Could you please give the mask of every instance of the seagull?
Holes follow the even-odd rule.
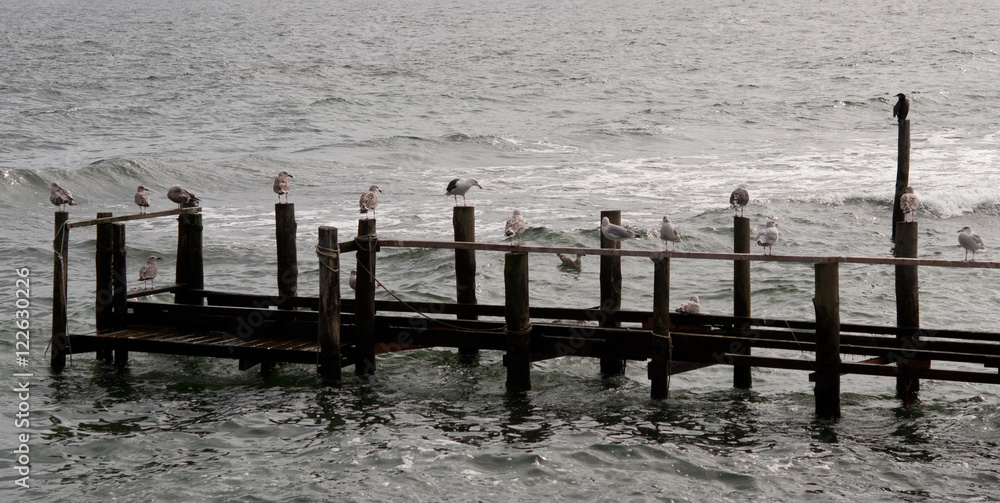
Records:
[[[145,209],[149,207],[149,200],[148,189],[141,185],[139,185],[136,192],[134,196],[134,202],[139,206],[140,214],[144,213]]]
[[[512,216],[505,222],[505,237],[511,238],[516,235],[518,238],[518,246],[520,246],[520,236],[526,229],[526,223],[519,209],[515,209]]]
[[[729,201],[732,209],[736,209],[739,208],[741,218],[743,215],[743,208],[749,203],[749,196],[745,185],[741,184],[731,194]],[[734,215],[735,217],[735,210]]]
[[[360,209],[358,213],[365,214],[367,219],[367,213],[370,209],[373,217],[375,214],[375,210],[379,204],[379,200],[378,193],[382,192],[377,185],[371,185],[367,191],[360,196],[359,205]]]
[[[676,243],[682,240],[681,234],[677,226],[671,223],[669,216],[664,216],[660,229],[660,238],[666,242],[664,243]],[[673,250],[673,246],[671,246],[671,251]]]
[[[766,223],[766,228],[760,231],[757,235],[757,244],[765,248],[765,253],[766,255],[769,247],[773,255],[773,245],[779,240],[779,235],[776,221],[770,220]]]
[[[290,191],[290,184],[287,178],[294,178],[286,171],[282,170],[273,181],[273,190],[278,196],[278,202],[280,203],[282,194],[285,196],[285,201],[287,204],[287,196]]]
[[[919,198],[916,195],[912,186],[907,186],[904,194],[901,195],[900,200],[900,206],[904,214],[904,222],[906,222],[907,215],[910,215],[910,221],[913,221],[913,215],[920,204]]]
[[[357,275],[356,270],[351,270],[349,278],[349,286],[352,290],[356,290],[357,280]]]
[[[150,282],[152,287],[153,281],[157,274],[157,269],[156,260],[160,260],[162,257],[151,256],[147,259],[146,263],[142,265],[139,271],[139,276],[138,281],[142,281],[144,284],[144,288],[146,288],[146,281]]]
[[[619,225],[610,223],[609,218],[605,216],[606,217],[602,217],[601,226],[601,231],[604,237],[612,241],[621,241],[629,239],[638,239],[642,237]]]
[[[450,181],[446,189],[445,195],[453,195],[455,199],[455,203],[457,207],[457,195],[463,195],[463,205],[466,204],[465,194],[474,186],[482,189],[482,187],[475,179],[467,178],[457,178]]]
[[[65,205],[75,206],[76,202],[69,191],[63,188],[56,182],[51,182],[50,202],[53,204],[60,207],[60,211],[65,211]]]
[[[689,300],[682,303],[675,311],[676,313],[697,314],[700,312],[700,304],[698,296],[692,296]]]
[[[901,123],[906,120],[908,114],[909,108],[909,101],[903,93],[899,93],[894,96],[900,99],[893,105],[893,117],[898,117],[898,122]]]
[[[196,196],[179,185],[173,185],[168,190],[167,197],[172,201],[178,203],[178,208],[182,208],[184,204],[194,203],[196,207],[200,201]]]
[[[958,233],[958,239],[959,243],[966,251],[966,255],[965,260],[968,261],[968,252],[973,251],[973,262],[976,250],[985,250],[985,245],[982,239],[978,234],[974,234],[971,226],[966,225]]]
[[[581,259],[583,255],[581,254],[576,254],[576,258],[575,260],[571,258],[567,255],[560,253],[556,255],[560,258],[563,265],[567,267],[577,269],[581,269],[582,266]]]

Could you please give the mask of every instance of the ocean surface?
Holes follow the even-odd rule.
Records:
[[[534,364],[530,394],[506,396],[501,353],[484,352],[477,364],[463,364],[450,349],[381,354],[376,381],[323,388],[310,366],[286,365],[266,379],[229,361],[133,353],[129,371],[117,374],[78,354],[60,376],[48,370],[52,264],[52,180],[74,192],[71,220],[137,212],[131,197],[139,183],[151,189],[153,211],[170,209],[166,188],[179,182],[202,198],[207,288],[276,294],[272,179],[279,170],[290,171],[298,224],[299,292],[313,296],[318,290],[317,227],[337,225],[344,241],[354,234],[358,196],[372,183],[384,190],[377,213],[380,237],[450,240],[453,199],[442,195],[452,177],[474,177],[484,188],[470,191],[479,241],[503,242],[503,221],[518,208],[529,222],[524,244],[597,247],[600,210],[621,209],[625,225],[646,237],[626,247],[660,250],[659,220],[668,214],[684,235],[679,251],[731,251],[729,192],[746,183],[753,230],[776,218],[782,234],[774,254],[888,257],[897,132],[891,111],[896,92],[911,97],[911,183],[919,195],[920,257],[962,260],[955,231],[970,224],[988,245],[976,260],[997,260],[1000,224],[1000,17],[993,2],[660,0],[527,2],[247,0],[0,1],[0,320],[0,374],[9,385],[0,390],[0,500],[41,502],[572,501],[1000,501],[1000,387],[925,380],[919,401],[903,408],[889,378],[844,376],[842,420],[815,420],[812,385],[803,372],[756,369],[751,392],[731,389],[731,369],[722,365],[672,377],[669,400],[651,401],[644,363],[631,363],[624,378],[601,379],[596,361],[567,357]],[[995,270],[921,268],[921,322],[923,327],[996,331],[1000,303]],[[449,301],[455,297],[450,252],[385,248],[379,256],[379,280],[404,300]],[[813,270],[805,264],[753,263],[753,315],[812,320]],[[895,322],[892,266],[843,265],[841,269],[841,320],[889,326]],[[587,256],[579,273],[560,269],[556,257],[532,255],[531,305],[585,307],[599,304],[597,259]],[[671,304],[699,294],[704,313],[731,314],[731,264],[679,259],[672,262]],[[70,330],[93,331],[93,231],[73,230],[70,247]],[[128,223],[130,272],[155,253],[168,277],[175,260],[176,222],[169,218]],[[625,259],[623,309],[651,309],[652,267],[647,259]],[[25,366],[15,359],[16,270],[30,278],[30,349]],[[497,304],[503,300],[502,253],[479,253],[478,301]],[[17,473],[20,434],[29,434],[30,480]],[[30,373],[30,400],[19,399],[16,373]],[[16,426],[21,403],[30,408],[28,429]]]

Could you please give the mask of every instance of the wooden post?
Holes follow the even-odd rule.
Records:
[[[96,228],[95,275],[95,323],[98,333],[110,330],[114,325],[113,299],[114,295],[112,262],[113,232],[112,224],[97,224]],[[110,363],[112,359],[112,355],[102,348],[97,350],[97,360]],[[111,212],[98,212],[96,216],[98,219],[113,217]]]
[[[477,305],[476,286],[476,250],[461,250],[455,249],[455,265],[457,300],[458,305]],[[475,242],[475,220],[474,207],[468,206],[455,206],[453,213],[454,238],[456,242]],[[474,347],[467,347],[459,346],[458,351],[463,360],[474,360],[478,355],[478,350]],[[456,317],[461,320],[477,320],[479,316],[472,312],[460,313]]]
[[[601,309],[604,315],[600,325],[604,327],[620,327],[620,322],[610,320],[610,316],[615,314],[621,309],[621,289],[622,285],[621,258],[617,256],[609,256],[601,255],[600,260],[600,289]],[[623,375],[625,371],[625,360],[609,354],[600,358],[600,370],[603,376]],[[608,217],[611,223],[621,225],[621,212],[617,210],[606,210],[601,212],[601,218]],[[608,239],[601,233],[600,238],[601,248],[620,248],[620,243]],[[611,344],[605,344],[607,348]]]
[[[734,261],[734,316],[741,317],[751,317],[751,300],[750,261]],[[749,218],[734,216],[734,253],[750,253],[750,222]],[[743,364],[735,364],[733,386],[738,389],[752,389],[752,381],[751,366]],[[735,353],[745,355],[751,355],[751,347],[743,344]],[[743,333],[743,327],[735,327],[739,333]]]
[[[377,240],[375,219],[359,219],[358,234],[356,241],[358,248],[357,255],[357,273],[355,294],[357,338],[357,361],[355,367],[355,373],[359,376],[368,376],[374,374],[376,369],[375,350],[375,308],[374,297],[376,285],[376,254]]]
[[[910,120],[905,120],[899,123],[898,136],[897,173],[892,220],[892,240],[895,242],[897,231],[897,225],[904,220],[904,214],[900,205],[900,198],[908,185],[910,149]]]
[[[127,303],[126,240],[125,223],[112,223],[112,258],[113,316],[113,328],[122,328],[126,325]],[[114,363],[117,368],[122,368],[126,366],[128,361],[128,351],[123,349],[116,349],[113,354]]]
[[[277,272],[278,292],[281,299],[297,296],[297,279],[298,269],[297,264],[296,233],[297,225],[294,212],[294,204],[288,203],[277,203],[275,207],[276,226]],[[279,302],[278,309],[295,309],[284,305]]]
[[[317,251],[319,262],[319,321],[318,334],[320,349],[319,361],[317,371],[326,385],[335,384],[341,380],[342,360],[340,346],[341,325],[340,278],[340,262],[336,227],[323,226],[319,228],[319,240]]]
[[[54,225],[54,239],[53,248],[54,252],[53,273],[53,301],[51,347],[50,366],[53,371],[60,372],[65,368],[67,354],[69,350],[69,344],[67,332],[67,281],[68,239],[69,229],[67,225],[68,219],[68,213],[64,211],[55,212]]]
[[[178,243],[176,269],[176,283],[186,285],[183,289],[175,293],[175,303],[202,305],[204,298],[189,292],[193,289],[203,289],[204,285],[202,223],[202,217],[200,213],[191,213],[178,215]],[[185,203],[183,207],[193,207],[198,205],[194,203]]]
[[[839,375],[840,357],[839,277],[839,264],[834,262],[815,264],[815,291],[814,304],[816,320],[816,355],[815,404],[817,416],[822,419],[836,419],[840,417],[840,379]]]
[[[895,265],[895,279],[898,340],[901,352],[895,360],[899,368],[930,368],[930,360],[912,360],[907,357],[907,350],[916,349],[919,344],[919,337],[914,332],[919,329],[918,267],[914,265]],[[918,224],[914,222],[896,222],[897,236],[895,242],[895,256],[901,258],[916,258],[918,254]],[[919,379],[902,376],[897,376],[896,388],[898,396],[907,400],[919,391]]]
[[[666,399],[669,391],[669,367],[672,356],[672,348],[669,329],[669,290],[670,258],[662,258],[653,260],[654,264],[653,307],[653,324],[652,339],[653,355],[648,367],[648,377],[651,381],[651,399]]]
[[[528,255],[524,253],[506,253],[504,270],[505,292],[506,347],[507,352],[504,358],[504,364],[507,370],[506,388],[508,392],[519,393],[531,390],[530,373],[530,333],[531,329],[529,309],[528,266]]]

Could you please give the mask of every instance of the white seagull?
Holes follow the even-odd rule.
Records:
[[[665,241],[665,245],[668,243],[676,243],[682,241],[682,237],[678,228],[670,220],[669,216],[663,216],[663,218],[660,230],[660,238]],[[673,245],[671,245],[671,252],[673,249]]]
[[[914,192],[913,186],[907,186],[904,193],[900,198],[900,206],[904,214],[904,222],[907,222],[907,215],[911,216],[910,217],[909,221],[913,221],[913,215],[918,207],[920,206],[920,200]]]
[[[196,196],[179,185],[173,185],[168,190],[167,197],[172,201],[178,204],[178,208],[182,208],[184,204],[193,203],[197,206],[200,201]]]
[[[290,184],[287,178],[294,178],[286,170],[282,170],[273,181],[273,191],[277,194],[279,203],[280,203],[282,194],[285,196],[285,201],[287,204],[287,196],[290,191]]]
[[[382,192],[377,185],[371,185],[367,192],[362,194],[359,201],[359,213],[366,214],[367,219],[367,213],[370,209],[373,217],[375,214],[375,210],[379,204],[379,200],[378,193]]]
[[[77,204],[69,191],[63,188],[56,182],[51,182],[50,201],[53,204],[60,207],[60,211],[65,211],[65,205],[75,206]]]
[[[743,208],[749,203],[749,196],[745,185],[740,184],[731,194],[729,201],[732,209],[734,209],[734,217],[735,215],[735,209],[739,208],[741,218],[743,215]]]
[[[157,268],[156,261],[161,259],[161,257],[154,256],[150,256],[144,264],[140,267],[138,281],[142,281],[144,284],[144,288],[146,288],[146,282],[149,281],[151,286],[153,285],[153,281],[157,274]]]
[[[779,240],[779,235],[776,221],[770,220],[766,223],[766,228],[760,231],[757,235],[756,239],[757,245],[764,247],[766,255],[770,247],[771,254],[773,254],[773,245]]]
[[[985,245],[983,239],[977,234],[973,233],[972,227],[967,225],[958,231],[958,239],[959,243],[966,251],[965,261],[968,261],[968,252],[973,251],[973,261],[977,250],[985,250]]]
[[[145,209],[149,207],[149,200],[148,189],[141,185],[139,185],[136,192],[134,196],[134,202],[139,206],[140,214],[144,213]]]
[[[682,303],[675,311],[676,313],[697,314],[700,312],[700,304],[698,296],[692,296],[689,300]]]
[[[520,245],[520,236],[526,229],[526,223],[520,210],[515,209],[511,217],[505,222],[505,237],[512,238],[516,235],[518,238],[518,245]]]
[[[630,239],[638,239],[642,237],[619,225],[610,223],[609,217],[602,217],[601,226],[601,231],[604,237],[612,241],[622,241]]]
[[[356,270],[351,270],[349,278],[349,286],[352,290],[356,290],[357,280],[357,275]]]
[[[446,189],[445,195],[453,195],[455,199],[455,203],[457,207],[457,195],[463,195],[463,205],[466,205],[466,200],[465,195],[473,186],[483,188],[475,179],[467,178],[457,178],[450,181]]]

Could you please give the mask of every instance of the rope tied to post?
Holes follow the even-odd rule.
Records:
[[[339,248],[329,248],[323,247],[317,244],[315,247],[315,254],[321,259],[320,261],[321,265],[331,272],[339,274],[340,271],[339,266]],[[338,264],[337,268],[332,267],[328,264],[336,258]],[[327,260],[321,260],[323,259],[329,259]]]

